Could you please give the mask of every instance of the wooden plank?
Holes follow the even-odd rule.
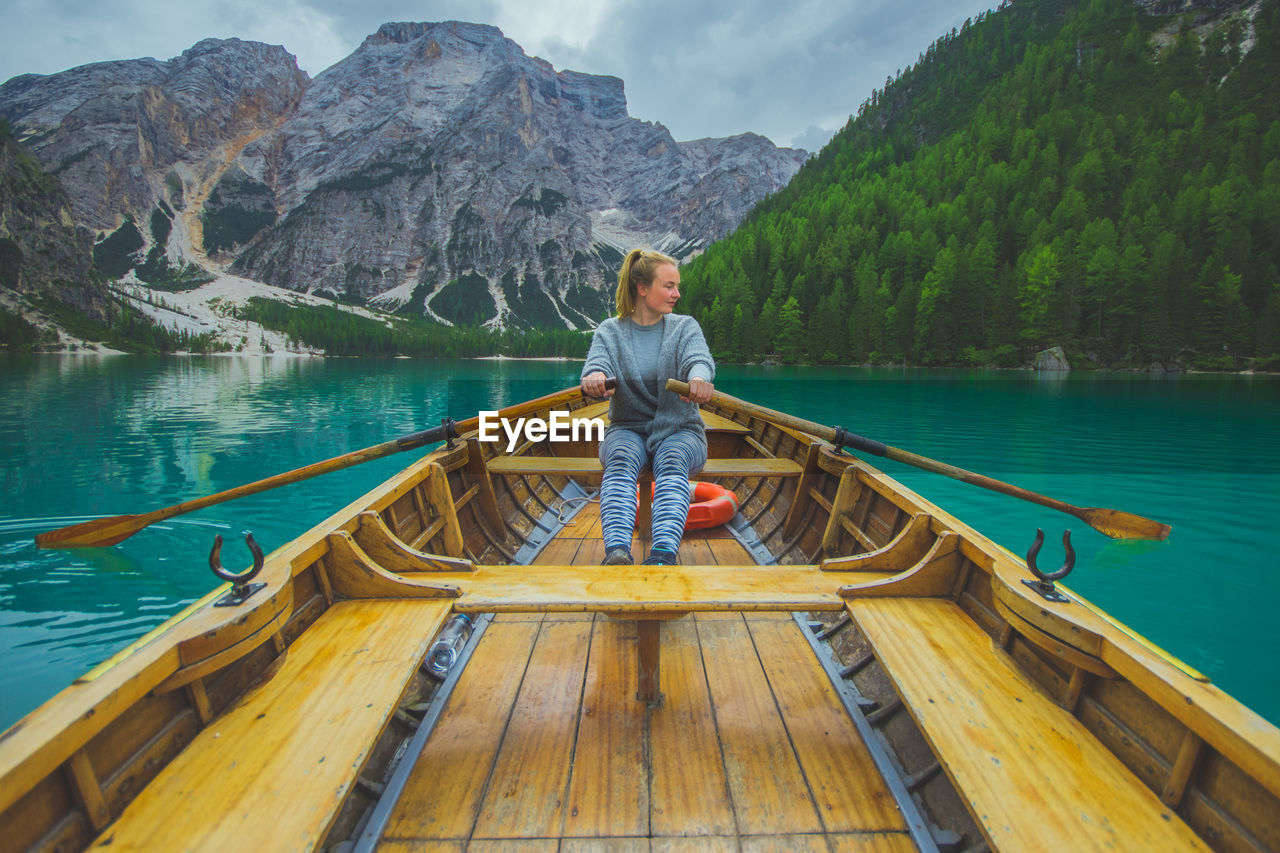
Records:
[[[378,853],[464,853],[467,843],[459,841],[430,841],[416,840],[410,841],[384,840],[379,842],[377,849]]]
[[[915,853],[918,849],[908,834],[904,833],[855,834],[831,834],[828,839],[832,853]]]
[[[488,779],[539,629],[537,622],[513,623],[491,623],[467,665],[437,725],[419,757],[383,833],[383,839],[467,839],[472,831]]]
[[[638,631],[636,660],[637,660],[636,690],[635,699],[651,707],[656,707],[662,703],[661,684],[661,661],[660,624],[659,620],[642,620],[635,623]]]
[[[480,510],[487,524],[495,534],[500,534],[504,528],[503,516],[498,504],[491,478],[485,465],[483,451],[476,439],[472,438],[467,440],[467,460],[466,467],[469,478],[480,486]]]
[[[691,539],[685,538],[680,547],[680,560],[683,565],[696,565],[713,566],[718,564],[719,562],[708,540],[703,538]]]
[[[502,455],[489,460],[488,469],[491,474],[514,475],[552,474],[572,476],[602,475],[602,464],[597,457],[563,457]],[[767,457],[727,458],[709,459],[699,475],[700,480],[732,476],[755,477],[799,477],[804,469],[800,464],[790,459]]]
[[[744,622],[696,622],[709,688],[714,705],[727,778],[741,835],[769,835],[820,832],[822,826],[771,691]]]
[[[565,838],[560,844],[558,853],[650,853],[650,839],[646,837],[613,837],[611,838]]]
[[[785,835],[745,836],[740,839],[742,853],[828,853],[829,849],[825,837],[819,834],[793,834]]]
[[[576,558],[580,548],[584,543],[584,539],[557,537],[547,544],[534,560],[533,565],[579,564]]]
[[[326,566],[333,589],[347,598],[457,598],[461,593],[455,585],[436,581],[437,577],[456,577],[459,573],[453,572],[416,573],[413,577],[394,575],[373,561],[359,546],[350,534],[339,530],[329,535],[330,554],[326,558]],[[460,576],[469,577],[470,572],[462,572]]]
[[[592,624],[580,622],[544,622],[541,627],[473,834],[474,838],[558,838],[563,822],[563,804],[567,789],[584,672]]]
[[[819,445],[810,444],[808,448],[795,495],[784,519],[782,538],[787,541],[799,530],[806,516],[810,503],[815,499],[810,493],[814,486],[825,473],[818,467]]]
[[[950,596],[956,587],[961,564],[958,548],[958,538],[954,533],[944,532],[934,541],[929,550],[914,567],[905,572],[886,576],[873,573],[866,573],[866,581],[859,572],[859,583],[841,587],[839,594],[846,597],[874,597],[881,596],[904,597],[925,597]]]
[[[840,535],[840,522],[852,510],[862,489],[862,485],[858,480],[854,469],[850,467],[844,470],[840,477],[838,488],[824,532],[822,547],[823,553],[833,556],[837,554]]]
[[[734,837],[712,836],[702,836],[698,837],[678,837],[652,838],[650,847],[651,853],[738,853],[739,849],[738,840]]]
[[[582,540],[576,558],[573,562],[577,565],[601,565],[606,555],[606,550],[602,539],[598,537]],[[633,540],[631,552],[636,562],[640,562],[642,558],[639,543]]]
[[[358,526],[352,535],[359,546],[375,562],[392,572],[466,571],[473,567],[472,561],[422,552],[411,548],[396,537],[377,513],[365,512],[358,517]]]
[[[733,621],[743,621],[745,614],[734,611],[699,611],[694,614],[695,621],[722,621],[726,620]]]
[[[545,609],[643,613],[660,610],[684,612],[715,609],[772,610],[839,610],[842,603],[836,592],[847,576],[821,571],[815,566],[614,566],[603,572],[595,566],[540,565],[535,572],[524,566],[485,565],[470,573],[431,573],[432,583],[444,587],[458,586],[462,594],[455,601],[455,608],[461,611],[492,612]],[[874,572],[859,577],[878,578]]]
[[[1161,801],[1172,808],[1177,808],[1181,803],[1196,763],[1202,750],[1203,742],[1194,732],[1187,731],[1168,779],[1161,793]]]
[[[650,713],[651,772],[651,831],[654,836],[718,836],[734,833],[735,827],[721,752],[696,629],[692,621],[684,620],[663,624],[661,640],[664,654],[663,705]]]
[[[84,750],[78,750],[67,763],[74,793],[79,804],[89,819],[94,831],[100,831],[110,823],[111,816],[103,795],[102,789],[88,756]]]
[[[291,648],[276,676],[250,691],[231,712],[213,721],[126,809],[97,841],[116,850],[182,849],[219,851],[239,849],[250,839],[256,850],[312,850],[339,809],[371,747],[389,719],[411,674],[425,653],[429,641],[449,611],[449,603],[429,600],[387,601],[342,601],[325,612]]]
[[[647,469],[640,474],[637,492],[637,507],[635,521],[635,533],[644,545],[647,552],[652,536],[652,518],[654,482],[651,474]]]
[[[563,836],[648,836],[648,781],[645,772],[645,704],[635,699],[637,623],[602,619],[595,622],[585,682]]]
[[[747,565],[755,562],[748,551],[738,540],[731,538],[715,538],[705,540],[712,551],[714,558],[714,562],[720,565]]]
[[[1075,718],[1054,703],[992,649],[990,638],[949,600],[892,598],[851,600],[849,608],[974,817],[995,849],[1057,849],[1067,837],[1077,849],[1204,850],[1202,841]]]
[[[428,468],[427,476],[423,483],[431,505],[444,521],[445,552],[448,556],[459,557],[463,556],[463,539],[460,525],[444,468],[439,463],[432,463]]]
[[[827,832],[880,831],[903,831],[907,828],[889,790],[827,676],[793,619],[785,622],[751,621],[748,626],[820,814]]]
[[[599,503],[597,498],[586,502],[572,518],[567,522],[558,535],[573,538],[584,538],[590,535],[591,524],[599,525]]]
[[[751,431],[749,427],[725,417],[703,409],[699,412],[706,428],[711,431],[721,432],[729,434],[748,435]]]
[[[521,839],[517,840],[475,840],[470,843],[467,848],[468,853],[557,853],[560,842],[556,839]]]
[[[824,571],[884,571],[896,573],[906,571],[914,566],[925,554],[938,537],[931,529],[931,518],[926,514],[917,512],[890,542],[881,548],[852,556],[824,559],[820,564]],[[857,482],[854,478],[849,478],[846,482]],[[852,473],[852,468],[845,475]]]

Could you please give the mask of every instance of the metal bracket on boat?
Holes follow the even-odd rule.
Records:
[[[1070,541],[1070,529],[1064,531],[1063,542],[1066,557],[1064,563],[1058,570],[1046,573],[1039,569],[1036,563],[1036,558],[1044,542],[1044,534],[1042,529],[1037,528],[1036,538],[1027,553],[1027,569],[1039,579],[1037,580],[1022,580],[1024,584],[1030,587],[1047,600],[1061,603],[1070,602],[1069,598],[1056,590],[1054,582],[1067,576],[1074,567],[1076,555]]]
[[[447,449],[453,449],[455,446],[453,441],[454,437],[458,435],[456,427],[456,422],[450,418],[446,417],[442,418],[441,427],[445,437]]]
[[[217,577],[233,584],[232,590],[212,605],[216,607],[238,606],[267,585],[263,582],[249,583],[264,567],[264,553],[249,531],[245,531],[245,540],[253,556],[253,567],[240,574],[236,574],[223,568],[220,562],[220,552],[223,540],[220,534],[215,535],[214,544],[209,557],[210,568]]]

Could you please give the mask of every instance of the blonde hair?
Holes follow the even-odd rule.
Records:
[[[615,301],[618,319],[622,319],[631,315],[635,308],[638,300],[638,286],[651,284],[655,279],[658,268],[668,264],[678,266],[675,259],[665,254],[655,251],[639,249],[632,249],[625,257],[619,275]]]

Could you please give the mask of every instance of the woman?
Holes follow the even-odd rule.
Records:
[[[705,430],[696,404],[711,400],[715,364],[698,323],[691,317],[672,313],[679,296],[680,276],[674,259],[662,253],[635,249],[624,260],[615,297],[617,316],[598,325],[582,373],[581,390],[595,397],[612,396],[609,424],[599,452],[604,468],[600,502],[606,565],[633,563],[630,546],[637,508],[637,481],[642,468],[648,464],[654,475],[651,548],[644,565],[675,565],[691,498],[688,480],[704,466],[708,455]],[[668,378],[684,380],[690,385],[689,397],[680,397],[664,387]],[[605,390],[606,378],[617,377],[616,390]]]

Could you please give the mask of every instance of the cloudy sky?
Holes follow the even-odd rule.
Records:
[[[169,59],[205,37],[233,37],[283,45],[312,77],[349,54],[384,22],[462,20],[496,25],[528,53],[546,59],[558,69],[619,76],[625,84],[631,116],[665,124],[679,141],[757,131],[780,143],[816,150],[887,77],[912,64],[936,37],[996,4],[992,0],[663,0],[256,0],[0,0],[0,82],[23,73],[48,74],[90,62],[147,57]]]

